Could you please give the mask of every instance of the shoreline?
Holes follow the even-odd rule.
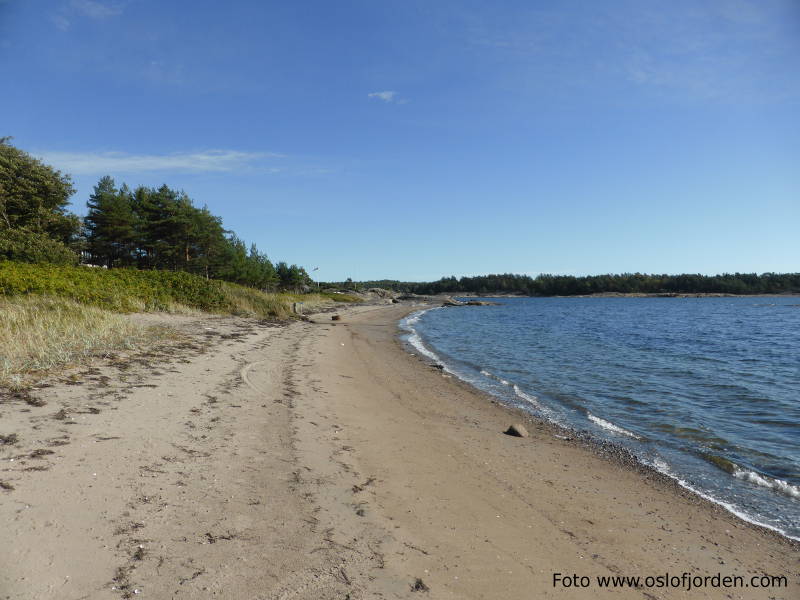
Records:
[[[666,483],[675,487],[677,492],[690,494],[714,508],[722,510],[748,525],[793,544],[800,550],[800,539],[789,535],[781,529],[760,523],[733,505],[696,489],[676,475],[669,474],[648,463],[644,462],[625,446],[612,440],[603,439],[586,430],[571,427],[532,413],[519,406],[507,403],[503,399],[479,388],[450,369],[437,353],[426,345],[415,329],[403,329],[402,323],[410,315],[416,313],[422,314],[432,309],[441,308],[438,304],[410,312],[398,320],[398,339],[403,350],[416,357],[415,351],[422,354],[421,361],[429,366],[439,365],[460,383],[466,385],[475,393],[483,396],[490,402],[507,410],[521,420],[532,420],[550,430],[554,435],[566,438],[589,451],[613,461],[625,467],[652,477],[660,478]],[[416,341],[401,339],[404,337],[416,337]]]
[[[454,293],[440,294],[441,296],[452,297],[504,298],[751,298],[771,298],[800,297],[800,293],[795,292],[779,293],[739,294],[717,293],[686,293],[682,292],[648,293],[637,293],[603,292],[591,294],[560,295],[550,296],[532,296],[509,293],[489,293],[481,294],[472,292],[466,293]]]
[[[751,552],[753,556],[764,551],[764,546],[784,555],[787,576],[794,577],[793,557],[800,545],[774,531],[742,520],[720,506],[705,499],[679,485],[677,481],[641,463],[616,445],[599,443],[595,440],[581,437],[571,440],[563,440],[556,437],[565,431],[554,424],[542,421],[519,409],[502,404],[495,398],[458,379],[445,377],[439,370],[431,368],[429,360],[420,356],[411,356],[404,347],[397,324],[401,317],[426,307],[417,306],[396,312],[392,327],[394,331],[390,344],[383,349],[390,355],[385,358],[399,372],[401,362],[409,361],[415,377],[423,380],[418,385],[440,399],[447,397],[449,406],[463,410],[443,411],[437,416],[444,421],[450,423],[473,419],[470,413],[484,417],[472,422],[472,427],[480,428],[483,433],[476,438],[476,447],[489,443],[498,445],[505,450],[508,443],[526,452],[511,457],[513,464],[508,466],[506,485],[514,486],[513,481],[517,478],[526,479],[516,471],[527,463],[526,457],[533,457],[526,453],[532,451],[534,456],[545,448],[532,448],[526,444],[547,444],[556,455],[569,452],[576,460],[576,468],[584,470],[589,462],[592,466],[591,471],[610,472],[632,483],[631,495],[640,498],[653,493],[662,496],[661,501],[668,505],[670,525],[660,531],[669,531],[672,541],[664,543],[661,549],[639,547],[633,550],[624,543],[615,544],[613,550],[625,554],[626,549],[636,555],[634,562],[643,561],[642,551],[661,556],[654,563],[662,564],[665,558],[663,554],[670,554],[667,544],[674,543],[676,548],[686,541],[680,533],[688,534],[707,540],[716,537],[749,538],[750,551],[741,547],[728,556],[716,555],[714,562],[719,565],[743,562]],[[561,515],[576,528],[577,515],[588,505],[593,506],[593,513],[603,513],[608,507],[598,505],[588,497],[582,500],[574,495],[563,507],[573,506]],[[695,566],[709,561],[714,551],[701,544],[689,551],[690,545],[679,556],[686,564]],[[523,421],[532,433],[530,438],[519,441],[501,434],[508,424]],[[357,330],[352,335],[356,338],[373,329],[355,321],[344,326]],[[703,521],[702,527],[694,523],[684,529],[679,523],[685,520],[688,511],[692,521]],[[369,348],[374,353],[378,352],[380,337],[373,334]],[[465,588],[460,588],[465,597],[493,597],[489,594],[483,596]],[[564,591],[549,589],[539,581],[538,593],[545,597],[549,591],[560,592]],[[612,494],[618,490],[612,482],[611,489],[598,487],[600,494]],[[528,481],[534,496],[542,493],[541,486]],[[577,532],[565,528],[567,540],[575,540],[578,536]],[[465,493],[470,488],[459,481],[458,493]],[[581,564],[584,559],[600,552],[577,557],[576,564]],[[376,375],[379,371],[376,364],[370,363],[370,371]],[[517,597],[507,588],[502,588],[506,597]],[[782,597],[783,590],[772,590],[771,596]],[[619,521],[620,515],[607,515],[611,521]],[[494,427],[484,427],[484,420],[495,423]],[[488,451],[486,457],[497,459],[495,452]],[[441,466],[437,477],[446,478]],[[621,514],[625,514],[634,507],[629,505]],[[747,597],[761,597],[751,591]],[[487,432],[492,438],[490,443],[486,436]],[[473,509],[469,506],[465,506],[467,512]],[[793,578],[790,585],[797,585]],[[649,538],[655,542],[660,538]],[[479,451],[476,457],[483,457]],[[491,450],[491,445],[483,450]],[[570,431],[572,438],[577,437]]]
[[[796,592],[798,544],[768,530],[747,523],[680,487],[675,481],[630,463],[612,447],[597,447],[582,438],[559,439],[559,431],[432,367],[403,348],[397,325],[399,318],[423,307],[397,304],[343,308],[336,322],[326,313],[284,326],[241,319],[210,317],[165,318],[194,333],[186,347],[99,363],[32,393],[34,402],[10,398],[2,402],[3,434],[19,433],[19,443],[0,447],[0,478],[14,488],[0,492],[0,516],[7,525],[0,538],[8,552],[0,560],[0,597],[120,598],[125,597],[325,599],[330,598],[502,598],[673,597],[674,589],[568,589],[553,586],[554,572],[584,576],[681,574],[749,576],[763,574],[788,577],[788,587],[749,589],[702,588],[698,597],[793,598]],[[517,439],[502,433],[512,422],[524,422],[531,436]]]

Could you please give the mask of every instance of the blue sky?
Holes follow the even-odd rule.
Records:
[[[300,263],[324,280],[387,278],[414,280],[495,272],[542,273],[800,271],[800,3],[796,0],[632,0],[535,2],[300,1],[0,0],[1,135],[13,135],[15,144],[74,176],[76,212],[83,212],[93,184],[108,173],[120,183],[176,186],[223,218],[226,226],[276,259]]]

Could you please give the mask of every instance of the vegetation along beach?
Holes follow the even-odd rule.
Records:
[[[191,599],[273,600],[478,599],[796,600],[800,595],[800,218],[798,75],[800,11],[793,0],[678,2],[317,2],[158,3],[151,0],[0,0],[0,69],[9,88],[0,98],[5,130],[0,136],[0,600]]]

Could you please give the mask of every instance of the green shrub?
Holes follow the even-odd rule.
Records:
[[[49,263],[63,265],[75,265],[78,261],[78,255],[61,242],[43,233],[37,233],[23,229],[11,229],[0,227],[0,260],[9,260],[33,263]]]
[[[84,304],[121,312],[169,310],[172,305],[178,304],[206,311],[224,312],[228,304],[220,282],[182,272],[140,271],[125,269],[110,270],[80,266],[74,267],[43,264],[28,264],[3,260],[0,264],[0,294],[5,296],[28,294],[48,295],[68,298]]]
[[[174,312],[187,308],[216,313],[235,314],[265,318],[285,318],[292,313],[292,302],[304,302],[306,309],[316,309],[330,304],[331,299],[320,295],[270,294],[235,284],[205,278],[184,272],[160,271],[144,271],[133,269],[109,269],[80,266],[61,266],[50,264],[32,264],[0,260],[0,296],[41,295],[70,299],[85,305],[94,306],[117,312],[163,311]]]

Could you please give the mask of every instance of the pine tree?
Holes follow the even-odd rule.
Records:
[[[212,275],[216,277],[221,268],[221,263],[224,258],[227,242],[222,224],[222,219],[211,214],[205,206],[202,210],[195,210],[192,216],[193,224],[194,263],[191,270],[208,278]]]
[[[103,264],[109,267],[132,265],[136,234],[136,220],[131,204],[131,192],[127,187],[117,190],[113,178],[106,176],[100,179],[87,203],[89,211],[85,219],[88,252],[96,264]]]

